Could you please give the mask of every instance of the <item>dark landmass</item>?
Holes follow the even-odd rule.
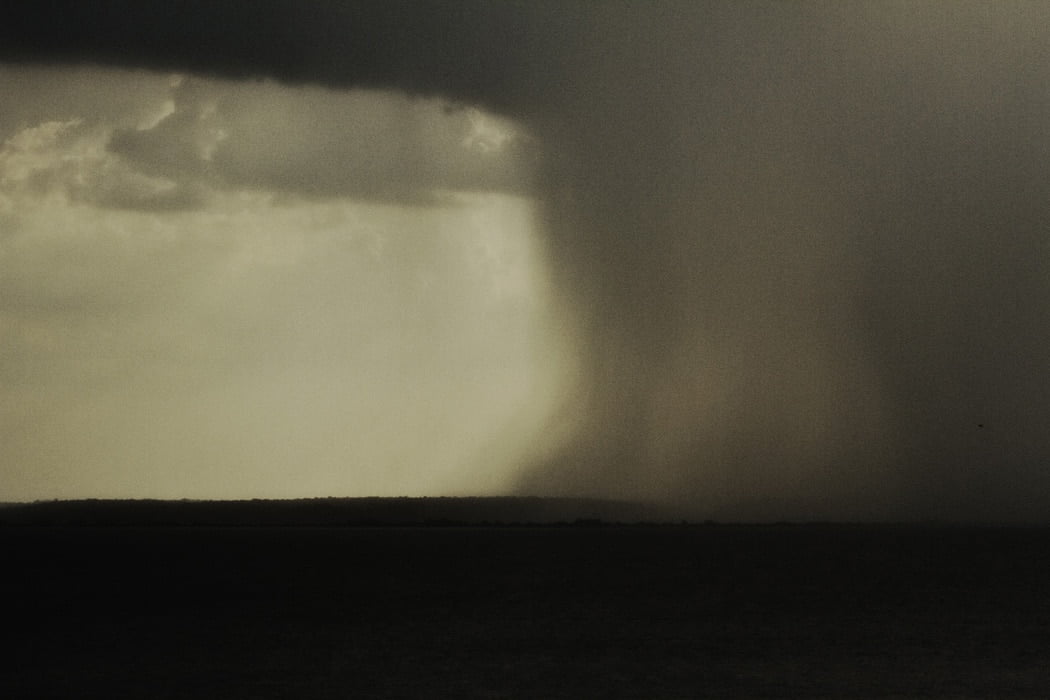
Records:
[[[591,525],[609,523],[667,522],[667,516],[654,506],[633,502],[577,498],[503,497],[369,498],[347,498],[223,500],[61,500],[14,504],[0,504],[0,525],[103,526],[420,526],[560,524]]]
[[[648,527],[0,527],[0,595],[7,604],[0,633],[6,660],[0,667],[0,698],[294,698],[298,700],[360,698],[1008,698],[1050,698],[1050,528],[855,526]]]
[[[508,498],[330,498],[298,500],[210,501],[55,501],[0,506],[0,597],[9,603],[0,634],[7,662],[0,665],[0,697],[157,698],[487,698],[907,698],[1050,698],[1050,527],[912,524],[688,524],[642,504],[586,499]]]

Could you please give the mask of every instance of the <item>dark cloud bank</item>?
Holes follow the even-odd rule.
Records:
[[[518,119],[541,136],[549,155],[539,195],[545,203],[551,263],[583,329],[586,377],[559,420],[577,425],[574,439],[542,457],[520,479],[521,492],[660,498],[712,517],[1043,519],[1050,502],[1050,323],[1050,173],[1049,10],[1036,3],[759,3],[209,2],[55,2],[2,11],[0,53],[5,60],[105,63],[344,86],[388,87],[471,102]]]

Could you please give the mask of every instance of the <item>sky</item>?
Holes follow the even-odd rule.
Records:
[[[596,496],[660,501],[695,516],[729,519],[859,519],[1043,520],[1050,504],[1050,342],[1048,7],[1036,2],[360,2],[104,2],[6,8],[0,26],[0,378],[0,499],[101,496],[204,497],[519,494]]]
[[[0,288],[3,347],[0,401],[5,499],[76,497],[242,498],[335,495],[420,495],[506,492],[528,446],[525,442],[557,400],[559,375],[570,370],[567,342],[558,330],[533,198],[520,193],[530,179],[530,146],[509,122],[472,108],[378,91],[344,91],[108,68],[0,67],[0,90],[17,104],[0,151]]]

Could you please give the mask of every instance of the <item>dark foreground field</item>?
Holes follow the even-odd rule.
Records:
[[[400,697],[501,698],[820,697],[1050,697],[1050,532],[1044,530],[874,527],[662,527],[382,528],[1,528],[4,657],[0,671],[0,698],[365,698]]]

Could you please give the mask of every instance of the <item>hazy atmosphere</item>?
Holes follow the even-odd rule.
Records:
[[[538,494],[657,500],[714,518],[1043,520],[1050,503],[1050,325],[1050,165],[1050,6],[1033,2],[267,2],[104,2],[0,10],[0,500],[84,497],[240,498],[313,496]]]

